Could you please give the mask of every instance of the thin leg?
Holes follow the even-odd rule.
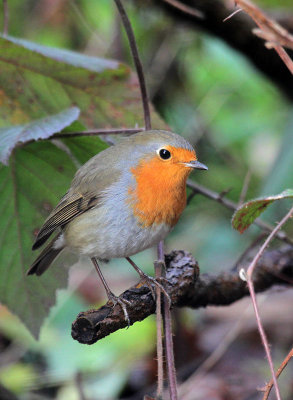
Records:
[[[131,304],[128,300],[122,299],[115,295],[110,289],[101,271],[97,261],[96,258],[92,257],[91,260],[101,280],[107,294],[108,300],[113,303],[113,307],[114,306],[118,303],[121,307],[124,313],[125,319],[128,324],[129,327],[130,325],[130,321],[127,310],[126,305],[130,305]]]
[[[126,257],[126,259],[132,266],[137,272],[140,276],[141,280],[148,286],[154,298],[155,298],[155,294],[152,284],[158,287],[165,296],[168,301],[170,307],[171,305],[171,300],[169,295],[166,291],[164,287],[154,278],[150,276],[149,276],[142,271],[129,257]]]

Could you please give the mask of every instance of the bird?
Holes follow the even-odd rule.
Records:
[[[32,246],[32,250],[38,249],[48,241],[52,234],[57,232],[29,268],[27,275],[42,275],[65,248],[79,256],[84,255],[90,258],[103,284],[110,302],[114,305],[119,303],[123,310],[126,319],[129,323],[127,308],[128,301],[121,299],[111,291],[100,269],[100,261],[116,258],[125,258],[135,269],[145,283],[152,282],[161,287],[157,280],[145,274],[129,257],[155,245],[167,236],[176,224],[186,205],[186,180],[193,169],[208,170],[206,166],[197,160],[195,151],[191,144],[181,136],[173,132],[161,130],[150,130],[140,132],[122,139],[116,144],[98,153],[78,169],[68,190],[50,214],[39,231]]]

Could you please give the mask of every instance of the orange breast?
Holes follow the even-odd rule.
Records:
[[[140,222],[145,228],[155,224],[165,223],[173,227],[176,224],[186,204],[186,181],[191,169],[177,162],[175,156],[173,162],[164,162],[156,156],[150,160],[141,162],[137,167],[130,169],[136,180],[136,185],[135,189],[130,189],[129,193],[134,213]],[[189,161],[196,158],[195,153],[184,149],[177,149],[185,153]]]

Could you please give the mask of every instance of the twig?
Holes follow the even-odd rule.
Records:
[[[226,22],[227,21],[237,14],[243,10],[240,8],[238,9],[237,9],[233,12],[223,19],[223,22]]]
[[[265,351],[268,361],[272,376],[273,381],[275,385],[275,388],[277,400],[281,400],[281,397],[279,387],[277,381],[276,375],[275,374],[273,361],[271,356],[270,349],[268,342],[267,337],[263,328],[259,312],[255,293],[252,281],[248,278],[247,283],[252,301],[257,323],[258,328],[261,338]]]
[[[169,302],[165,300],[163,305],[164,309],[163,318],[165,338],[165,345],[167,368],[168,378],[169,384],[169,388],[170,400],[177,400],[178,398],[177,384],[175,363],[174,356],[174,350],[172,332],[172,320],[171,315],[170,306]],[[163,241],[160,241],[158,245],[158,255],[159,261],[163,262],[164,267],[165,266],[164,245]]]
[[[293,36],[284,28],[275,21],[269,18],[256,6],[251,2],[247,0],[235,0],[240,6],[255,22],[261,29],[259,30],[258,35],[269,42],[275,42],[275,44],[293,49]]]
[[[278,231],[288,220],[293,214],[293,206],[290,210],[274,229],[268,237],[252,261],[247,271],[247,282],[253,305],[256,317],[257,323],[261,338],[268,360],[269,365],[271,370],[272,378],[274,383],[277,399],[281,400],[280,392],[276,376],[268,342],[261,320],[258,308],[257,303],[252,277],[255,267],[258,261],[262,255],[264,251],[274,237]]]
[[[5,37],[8,33],[9,19],[9,13],[8,4],[7,0],[3,0],[3,34]]]
[[[177,383],[176,372],[173,347],[172,324],[170,306],[167,301],[164,301],[164,323],[165,341],[165,345],[167,365],[168,376],[169,384],[169,388],[170,400],[178,400]]]
[[[122,129],[116,128],[118,129],[115,128],[111,129],[100,129],[90,130],[79,132],[62,133],[58,133],[53,136],[52,135],[52,139],[59,138],[68,138],[86,136],[97,136],[101,135],[122,134],[134,134],[140,132],[144,130],[143,128],[124,128],[126,129],[120,128]]]
[[[218,202],[223,205],[227,208],[235,211],[237,208],[237,204],[234,202],[222,196],[223,195],[213,191],[193,181],[188,180],[186,185],[196,192]],[[257,218],[254,222],[259,227],[267,232],[272,232],[273,228],[271,225]],[[293,244],[293,240],[287,236],[285,232],[279,231],[276,235],[277,238],[291,245]]]
[[[188,6],[177,0],[162,0],[183,12],[192,16],[203,19],[204,18],[204,14],[200,11],[192,7]]]
[[[293,348],[292,348],[279,367],[276,373],[277,379],[287,365],[289,361],[293,356]],[[267,400],[273,385],[274,384],[273,379],[271,379],[266,386],[264,390],[265,392],[262,400]]]
[[[163,359],[163,340],[162,323],[161,300],[161,291],[158,286],[156,289],[156,321],[157,333],[156,331],[157,337],[157,400],[161,400],[163,397],[163,384],[164,380]],[[162,270],[163,264],[161,260],[159,260],[154,262],[155,270],[155,274],[156,278],[161,278],[162,274]]]
[[[289,56],[287,52],[280,46],[276,46],[272,45],[272,46],[278,54],[291,73],[293,76],[293,63],[292,59]]]
[[[130,21],[120,0],[114,0],[119,12],[127,35],[132,55],[139,81],[143,106],[145,125],[145,130],[151,130],[151,118],[147,92],[143,70],[139,55],[132,27]]]
[[[293,36],[289,34],[289,32],[274,21],[269,18],[257,7],[251,2],[247,0],[234,0],[255,22],[259,26],[260,30],[252,30],[257,36],[261,36],[263,39],[267,40],[266,47],[274,49],[278,54],[291,73],[293,75],[293,62],[286,52],[282,46],[293,48]]]

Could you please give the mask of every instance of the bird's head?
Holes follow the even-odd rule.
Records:
[[[185,181],[190,172],[194,169],[208,170],[208,168],[203,164],[197,160],[196,152],[190,143],[182,137],[176,134],[167,131],[158,131],[147,131],[139,133],[131,137],[133,146],[133,150],[137,155],[138,164],[131,169],[134,174],[141,174],[142,172],[149,177],[156,179],[159,175],[162,179],[174,181],[183,180]]]

